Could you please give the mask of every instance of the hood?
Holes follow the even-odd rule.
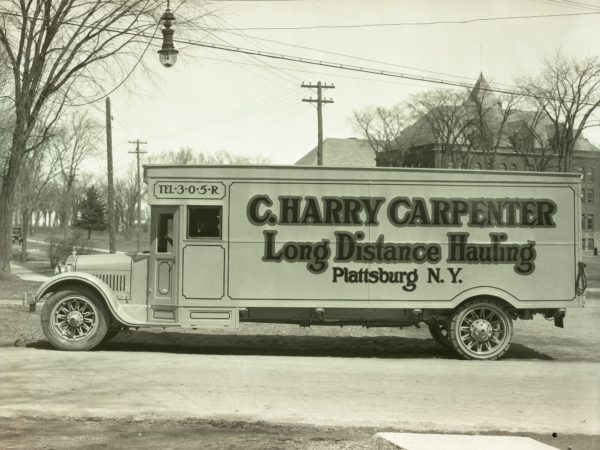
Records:
[[[114,254],[105,254],[85,255],[75,256],[74,270],[86,272],[95,271],[130,271],[132,262],[131,257],[122,253],[118,253]]]

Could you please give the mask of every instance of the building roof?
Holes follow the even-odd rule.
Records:
[[[323,165],[330,166],[374,167],[376,165],[375,160],[375,153],[369,144],[369,140],[352,138],[326,138],[323,142]],[[295,163],[297,165],[317,165],[317,146],[309,152]]]
[[[471,101],[480,101],[481,98],[489,96],[488,92],[491,94],[489,90],[489,84],[482,72],[481,72],[476,83],[470,93],[469,97]]]

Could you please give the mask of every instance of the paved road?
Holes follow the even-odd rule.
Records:
[[[53,417],[147,418],[178,419],[190,417],[218,419],[317,424],[323,426],[365,426],[392,427],[415,431],[472,431],[495,430],[600,434],[600,364],[587,362],[519,361],[480,362],[438,359],[398,359],[185,354],[162,352],[133,352],[109,350],[80,353],[61,352],[37,348],[6,348],[0,348],[0,417],[38,416]]]

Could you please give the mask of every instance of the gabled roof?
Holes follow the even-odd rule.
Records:
[[[492,92],[488,90],[490,86],[488,82],[484,76],[482,72],[481,72],[474,86],[469,95],[470,100],[475,101],[479,101],[483,97],[489,96]]]
[[[352,138],[328,138],[323,141],[323,165],[328,166],[350,166],[355,167],[359,166],[368,167],[373,167],[376,165],[375,160],[375,153],[369,144],[368,140]],[[295,163],[295,165],[317,165],[317,149],[316,147],[309,152]]]

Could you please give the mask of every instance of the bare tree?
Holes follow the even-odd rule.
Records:
[[[149,158],[150,163],[155,164],[182,165],[190,164],[209,165],[262,165],[269,164],[269,158],[261,155],[239,155],[223,150],[215,152],[209,152],[197,151],[190,147],[183,147],[176,151],[165,151]]]
[[[465,130],[466,136],[466,142],[471,151],[480,155],[485,169],[494,169],[496,157],[498,150],[508,145],[506,133],[508,124],[517,111],[516,107],[520,101],[520,96],[509,94],[498,96],[488,89],[483,89],[471,95],[466,103],[468,125]]]
[[[0,6],[0,47],[8,59],[8,66],[12,73],[12,90],[11,95],[14,118],[11,134],[11,141],[0,194],[0,271],[10,271],[10,258],[11,248],[10,231],[17,182],[25,154],[32,146],[30,141],[37,122],[44,109],[54,109],[65,102],[72,88],[77,87],[79,94],[95,95],[103,90],[104,78],[100,74],[119,73],[124,77],[141,57],[142,50],[149,45],[149,34],[157,30],[159,16],[165,6],[163,0],[5,0]]]
[[[442,154],[441,167],[456,167],[469,168],[472,160],[472,148],[468,145],[467,132],[470,124],[469,119],[469,110],[465,106],[466,97],[464,92],[446,89],[435,89],[416,95],[408,102],[416,121],[412,126],[412,133],[419,135],[421,140],[428,141],[436,146]]]
[[[592,114],[600,105],[600,61],[597,57],[580,59],[569,58],[558,52],[553,59],[544,61],[541,73],[538,77],[531,77],[521,82],[521,88],[528,94],[533,97],[536,108],[544,111],[552,126],[551,146],[557,156],[558,171],[570,171],[572,167],[573,152],[579,138],[584,130],[592,125],[590,119]]]
[[[407,146],[400,145],[400,137],[402,133],[407,127],[410,119],[406,106],[401,103],[390,108],[378,107],[367,108],[360,111],[355,111],[350,121],[355,129],[361,137],[367,140],[378,161],[385,160],[384,166],[390,164],[398,166],[402,165],[403,153]],[[389,161],[391,157],[394,161]]]
[[[19,179],[19,184],[18,201],[20,208],[22,235],[21,261],[27,261],[28,245],[28,241],[31,229],[32,219],[33,213],[41,207],[42,203],[46,200],[45,195],[51,182],[57,174],[57,159],[50,153],[45,151],[44,146],[40,146],[33,151],[27,153],[23,160],[23,169],[20,174]],[[49,145],[49,141],[46,141],[46,145]]]
[[[145,195],[145,189],[140,190],[136,183],[136,168],[132,165],[124,176],[117,179],[115,183],[115,210],[118,221],[123,227],[123,233],[126,240],[130,240],[132,236],[137,218],[137,210],[138,198]]]
[[[518,119],[512,123],[507,128],[507,134],[510,145],[516,154],[520,156],[526,167],[538,171],[546,171],[550,162],[556,159],[556,153],[553,147],[549,136],[553,133],[553,127],[542,108],[532,111],[519,111],[516,115]]]
[[[52,152],[58,167],[58,177],[61,187],[61,205],[59,211],[59,216],[63,234],[66,234],[68,223],[71,217],[71,212],[74,202],[73,191],[78,172],[85,159],[99,153],[99,145],[101,141],[101,129],[99,124],[90,118],[84,113],[74,113],[52,142]]]

